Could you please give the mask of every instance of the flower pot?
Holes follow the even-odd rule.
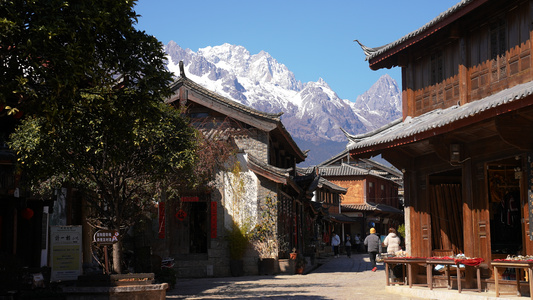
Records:
[[[275,273],[276,269],[276,259],[272,258],[264,258],[259,260],[258,267],[259,275],[272,275]]]
[[[243,276],[244,274],[244,268],[243,261],[241,258],[240,260],[236,259],[230,259],[230,272],[232,276],[236,277]]]
[[[287,259],[280,259],[278,260],[279,268],[279,272],[282,274],[294,274],[295,260]]]

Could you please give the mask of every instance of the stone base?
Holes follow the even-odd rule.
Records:
[[[168,287],[168,283],[163,283],[161,284],[137,285],[106,287],[64,287],[63,291],[66,300],[165,300],[166,296],[166,291]]]

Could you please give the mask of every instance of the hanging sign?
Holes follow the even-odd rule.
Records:
[[[185,212],[183,209],[179,209],[181,210],[178,210],[176,214],[175,213],[175,217],[180,221],[183,221],[187,216],[186,210]]]
[[[94,234],[93,239],[93,241],[98,244],[101,245],[111,245],[117,242],[118,242],[119,232],[116,230],[99,230]]]

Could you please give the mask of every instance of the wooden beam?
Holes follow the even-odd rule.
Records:
[[[381,153],[383,158],[400,170],[405,169],[408,167],[411,161],[412,157],[408,151],[406,151],[402,148],[392,148],[394,149],[389,149],[385,150]]]
[[[437,157],[446,162],[450,162],[450,154],[449,145],[442,136],[437,136],[439,137],[432,138],[429,143],[432,147],[433,150],[437,156]]]
[[[530,130],[533,129],[533,123],[532,121],[514,113],[499,115],[495,120],[496,128],[501,139],[507,143],[520,150],[525,151],[529,151],[533,150],[533,135]]]

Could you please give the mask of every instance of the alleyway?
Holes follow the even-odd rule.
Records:
[[[290,299],[317,300],[321,299],[342,300],[348,299],[367,300],[383,300],[387,299],[404,300],[412,299],[481,300],[528,299],[530,297],[504,296],[496,298],[494,292],[486,292],[478,293],[470,291],[459,293],[456,289],[436,288],[431,291],[424,287],[415,287],[411,288],[400,286],[386,287],[384,266],[379,264],[377,272],[371,272],[371,266],[367,254],[356,254],[349,258],[344,255],[338,258],[329,257],[322,259],[318,268],[305,275],[250,276],[238,277],[190,279],[178,279],[175,289],[168,292],[166,299],[185,299],[189,300],[212,299],[248,299],[257,300],[268,299],[275,300]]]
[[[418,298],[401,297],[385,291],[385,274],[383,266],[378,266],[378,271],[372,272],[367,254],[357,254],[349,258],[342,256],[338,258],[327,258],[319,268],[305,275],[252,276],[223,278],[179,279],[174,290],[167,292],[167,299],[371,299],[375,300],[386,299],[420,299]]]

